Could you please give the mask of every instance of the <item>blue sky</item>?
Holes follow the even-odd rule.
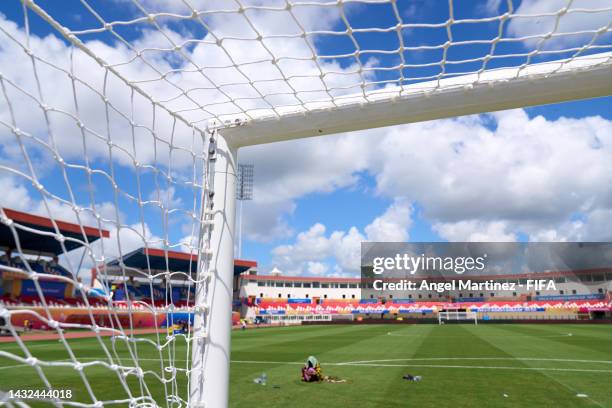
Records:
[[[612,97],[527,108],[521,111],[454,119],[259,147],[242,149],[238,160],[255,164],[255,201],[244,203],[244,241],[242,258],[256,259],[264,272],[277,265],[288,273],[354,274],[355,241],[376,238],[418,241],[465,240],[591,240],[612,239],[602,231],[602,221],[612,216],[612,201],[605,164],[611,150]],[[116,199],[121,212],[118,223],[140,231],[156,247],[166,238],[176,249],[191,232],[189,214],[199,195],[188,183],[199,180],[200,162],[186,151],[202,148],[185,127],[175,129],[180,147],[169,160],[163,143],[146,129],[137,129],[135,137],[127,132],[126,120],[116,115],[111,117],[112,135],[121,134],[125,154],[115,149],[112,161],[101,141],[90,140],[91,167],[100,170],[90,182],[83,167],[63,170],[40,143],[27,146],[45,191],[68,200],[70,186],[79,206],[99,205],[99,212],[112,219]],[[398,54],[387,55],[366,50],[394,50],[400,45],[397,32],[370,32],[353,34],[362,52],[359,61],[365,67],[380,68],[365,74],[369,82],[385,82],[403,76],[409,78],[475,71],[483,67],[483,61],[427,66],[442,59],[443,49],[405,51],[405,63],[422,66],[400,70],[384,70],[401,62]],[[556,32],[589,31],[586,35],[561,36],[540,44],[535,40],[497,43],[494,55],[523,54],[535,49],[542,51],[530,63],[573,56],[577,47],[590,43],[602,47],[582,54],[610,51],[611,34],[595,35],[591,32],[612,20],[610,11],[596,14],[568,13]],[[493,45],[472,42],[496,38],[500,21],[453,24],[450,38],[446,27],[411,27],[401,32],[405,47],[466,42],[448,48],[447,61],[463,61],[489,54]],[[566,2],[512,1],[515,13],[537,16],[510,20],[501,25],[503,38],[515,38],[548,32],[555,18],[538,15],[560,9]],[[33,12],[27,12],[28,24],[41,56],[69,69],[68,43]],[[358,60],[340,55],[356,51],[350,37],[320,34],[310,37],[319,55],[333,56],[320,63],[344,73],[353,70]],[[99,28],[102,24],[78,1],[37,1],[58,22],[74,31]],[[348,4],[343,11],[353,29],[394,26],[398,22],[390,4]],[[444,23],[449,17],[448,1],[397,1],[403,23]],[[35,89],[31,69],[17,47],[0,47],[0,71],[24,89]],[[77,127],[52,114],[52,126],[64,143],[57,150],[71,164],[83,165],[83,146]],[[309,30],[343,31],[346,26],[336,8],[297,8],[296,15]],[[19,193],[3,204],[42,213],[41,197],[28,180],[7,171],[5,184]],[[485,0],[478,2],[453,1],[454,20],[495,17],[508,11],[507,1]],[[149,23],[116,24],[115,32],[141,50],[152,47],[167,48]],[[128,21],[143,15],[130,1],[88,1],[105,22]],[[88,46],[113,61],[131,55],[117,38],[106,32],[78,35]],[[47,81],[42,92],[66,111],[70,111],[70,83],[63,74],[38,66]],[[96,95],[81,87],[77,91],[85,125],[103,134],[106,121]],[[203,39],[209,34],[200,24],[174,18],[159,18],[163,30],[180,40]],[[10,34],[24,31],[22,3],[15,1],[0,5],[1,24]],[[38,106],[26,104],[18,127],[46,140],[44,118]],[[288,29],[280,12],[247,13],[263,32]],[[122,89],[116,101],[127,115],[133,107],[137,121],[151,122],[148,101],[138,99],[132,104]],[[3,127],[2,162],[11,168],[23,170],[23,159]],[[151,51],[151,58],[165,70],[189,67],[176,53]],[[190,13],[177,2],[147,0],[140,3],[150,12]],[[175,167],[172,182],[146,168],[134,172],[133,157],[145,164]],[[220,36],[244,35],[244,28],[213,18],[209,21]],[[77,57],[75,69],[101,93],[100,76]],[[529,60],[524,56],[490,59],[485,68],[521,65]],[[159,201],[178,210],[165,220],[158,205],[137,205],[137,196],[146,201]],[[160,114],[155,129],[164,139],[172,133],[172,121]],[[227,47],[239,59],[250,51],[250,41]],[[113,195],[113,185],[103,173],[112,174],[120,190],[133,196]],[[182,50],[195,58],[201,45],[187,44]],[[125,77],[147,69],[125,64]],[[57,213],[70,218],[70,210],[57,203]],[[15,101],[25,97],[17,91],[8,90]],[[8,123],[8,112],[0,105],[0,116]],[[581,172],[592,174],[592,183],[578,176]],[[123,240],[138,247],[138,236]],[[228,0],[217,3],[230,8],[234,3]],[[423,159],[430,153],[441,162]],[[559,171],[564,163],[575,171]],[[299,69],[300,64],[282,69]],[[57,92],[69,94],[65,100]],[[572,6],[584,6],[579,0]]]

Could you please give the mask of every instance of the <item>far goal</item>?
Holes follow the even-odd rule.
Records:
[[[447,322],[468,323],[474,323],[476,326],[478,323],[477,312],[455,311],[442,311],[438,313],[438,321],[440,325]]]

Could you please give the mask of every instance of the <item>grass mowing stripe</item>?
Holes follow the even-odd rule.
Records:
[[[575,327],[573,330],[571,327],[554,325],[539,325],[525,324],[510,328],[500,324],[498,328],[507,333],[512,333],[521,332],[532,337],[541,338],[540,333],[544,332],[557,334],[570,332],[572,336],[552,336],[548,339],[564,344],[581,347],[592,350],[609,354],[612,350],[609,345],[612,338],[607,341],[603,341],[602,337],[610,333],[609,325],[603,325],[602,329],[608,328],[608,332],[601,330],[602,336],[598,337],[590,335],[583,335],[584,331],[579,330]],[[543,326],[550,326],[548,327],[541,327]]]
[[[581,326],[576,339],[563,343],[543,336],[574,331],[563,324],[559,328],[521,325],[504,325],[486,324],[476,325],[375,325],[309,326],[240,331],[232,334],[231,396],[230,407],[240,408],[257,404],[270,408],[290,406],[294,408],[357,406],[361,408],[403,408],[414,405],[420,408],[468,407],[479,406],[507,408],[532,407],[579,408],[599,405],[612,407],[612,396],[607,385],[612,381],[612,350],[590,347],[591,338],[584,343],[584,337],[599,337],[600,342],[609,344],[609,326]],[[85,374],[94,386],[98,398],[105,400],[123,397],[124,393],[111,371],[96,366],[85,370]],[[315,354],[322,363],[324,373],[346,379],[348,383],[334,384],[326,383],[306,384],[299,381],[299,369],[308,354]],[[30,366],[3,370],[0,374],[0,390],[40,387],[36,374]],[[44,369],[53,386],[73,389],[79,401],[90,402],[81,381],[72,369]],[[79,360],[105,359],[99,344],[91,339],[80,339],[69,342]],[[46,346],[33,348],[32,353],[38,358],[48,360],[67,359],[61,343],[48,341]],[[139,363],[143,369],[160,371],[159,352],[152,347],[138,346]],[[151,377],[146,377],[146,383],[158,402],[164,403],[164,387]],[[186,365],[186,343],[176,343],[177,366]],[[404,371],[423,376],[423,381],[415,383],[400,379]],[[268,373],[268,385],[264,387],[252,382],[263,372]],[[182,373],[177,379],[180,392],[185,391],[186,379]],[[140,384],[129,375],[130,389],[139,393]],[[117,351],[126,363],[131,359],[122,345]],[[592,398],[578,398],[568,385]],[[0,364],[12,365],[8,359],[0,357]],[[14,348],[9,349],[0,344],[0,350],[15,352]]]
[[[549,390],[562,390],[562,385],[547,376],[540,370],[535,370],[525,361],[515,359],[513,354],[505,347],[500,346],[499,342],[509,343],[519,343],[528,342],[530,338],[517,337],[515,333],[508,333],[512,337],[500,336],[496,336],[496,330],[488,325],[483,325],[477,326],[469,324],[459,324],[455,330],[466,336],[470,334],[471,338],[461,339],[452,339],[448,341],[441,340],[438,342],[448,348],[449,342],[456,342],[455,346],[448,351],[458,352],[453,349],[458,349],[460,357],[466,357],[464,353],[469,352],[480,355],[502,357],[514,362],[514,366],[471,366],[491,371],[509,370],[523,372],[529,372],[529,382],[545,388]],[[471,386],[471,391],[477,395],[481,395],[483,399],[488,394],[488,390],[478,387]],[[494,375],[488,382],[501,389],[505,388],[506,384],[502,383],[497,383]],[[446,365],[448,369],[467,368],[463,366],[451,365]],[[474,350],[478,350],[478,353],[473,353]],[[527,378],[521,378],[523,382]],[[451,327],[447,325],[442,327]]]
[[[529,336],[532,338],[527,343],[521,344],[521,348],[535,348],[539,349],[541,353],[547,353],[551,350],[556,350],[557,354],[560,351],[564,354],[570,355],[579,354],[585,351],[579,351],[559,350],[556,345],[560,343],[556,337],[541,337],[540,332],[541,330],[537,328],[535,330],[527,325],[516,326],[517,331],[527,334],[533,332],[538,333],[534,336]],[[555,375],[555,372],[562,371],[558,369],[544,369],[541,367],[533,367],[534,360],[521,360],[532,369],[540,372],[545,376],[569,391],[572,396],[582,393],[575,387],[576,383],[567,382],[565,379]],[[516,357],[516,345],[502,340],[498,337],[490,336],[479,336],[492,344],[494,343],[499,347],[504,349],[507,353]],[[564,327],[555,327],[553,328],[547,328],[546,332],[554,332],[559,333],[566,330]],[[498,327],[493,327],[492,331],[510,331],[505,327],[501,325]],[[589,395],[588,399],[599,406],[603,405],[599,402]],[[570,371],[579,372],[578,369],[569,368],[563,371]],[[472,327],[470,330],[478,335],[479,331]]]
[[[361,332],[368,329],[362,326],[344,326],[335,326],[327,327],[332,330],[323,330],[319,327],[310,333],[302,327],[297,330],[292,330],[294,336],[283,336],[280,341],[277,337],[271,335],[270,341],[264,344],[253,345],[250,347],[243,347],[238,350],[232,349],[232,359],[243,360],[252,360],[252,354],[255,349],[263,360],[275,361],[280,359],[290,361],[304,361],[310,355],[316,355],[321,359],[328,353],[333,353],[336,348],[348,347],[367,338],[363,336],[354,336],[354,332]],[[235,378],[244,378],[252,377],[254,373],[242,372]],[[265,368],[269,371],[275,368],[272,362]],[[243,338],[247,336],[240,336]]]

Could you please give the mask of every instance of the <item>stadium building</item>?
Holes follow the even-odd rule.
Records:
[[[439,311],[458,310],[476,312],[481,319],[527,319],[596,319],[610,317],[612,288],[612,269],[579,270],[511,275],[480,276],[471,279],[473,286],[503,286],[513,289],[505,290],[478,291],[459,289],[442,291],[430,290],[416,290],[404,297],[399,298],[391,293],[375,297],[372,293],[372,282],[365,282],[358,278],[330,278],[287,276],[277,273],[269,275],[257,275],[254,270],[241,274],[237,292],[242,304],[242,315],[249,319],[296,322],[313,319],[313,315],[327,315],[324,320],[345,319],[347,315],[360,319],[367,318],[395,318],[436,319]],[[555,290],[543,288],[536,290],[526,284],[530,281],[544,280],[554,282]],[[423,276],[414,279],[418,288],[423,281],[434,282],[441,279],[434,277]]]

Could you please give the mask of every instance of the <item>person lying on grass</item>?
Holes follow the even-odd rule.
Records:
[[[317,382],[323,379],[321,367],[317,359],[313,356],[309,356],[304,367],[302,367],[301,372],[302,381],[309,382]]]
[[[306,362],[305,366],[301,368],[301,373],[302,381],[309,382],[320,382],[322,381],[334,383],[343,383],[347,381],[338,377],[332,376],[323,376],[321,366],[317,359],[313,356],[310,356]]]

